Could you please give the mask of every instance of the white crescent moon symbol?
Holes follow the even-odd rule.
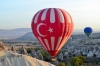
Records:
[[[37,25],[37,32],[41,37],[45,37],[46,35],[41,34],[39,30],[40,26],[45,25],[47,24],[41,23]]]

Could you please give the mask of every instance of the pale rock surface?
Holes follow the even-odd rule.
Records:
[[[59,60],[62,61],[63,61],[63,53],[61,52],[58,57]]]
[[[20,50],[20,54],[24,54],[27,55],[28,54],[26,49],[22,46],[22,49]]]
[[[90,50],[89,53],[88,52],[87,57],[93,57],[93,54]]]
[[[35,50],[32,50],[32,54],[31,52],[32,57],[37,58],[39,58]]]
[[[19,54],[11,52],[12,51],[6,51],[2,50],[1,52],[0,50],[0,66],[56,66],[50,63],[39,60],[35,58],[29,57],[31,56],[23,55]]]
[[[43,57],[41,53],[41,50],[37,50],[36,55],[37,53],[38,58],[37,59],[43,60]]]

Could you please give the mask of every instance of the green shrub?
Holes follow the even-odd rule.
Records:
[[[51,57],[49,53],[44,50],[43,51],[42,49],[41,54],[43,57],[45,61],[50,61]]]
[[[60,66],[66,66],[66,64],[62,62],[61,62],[57,65]]]
[[[67,66],[71,66],[71,63],[69,62],[68,61]]]
[[[83,56],[79,56],[80,59],[84,61],[87,59]]]
[[[48,53],[44,50],[42,50],[41,53],[41,55],[45,58],[47,54]]]
[[[84,64],[85,58],[83,56],[79,56],[77,57],[72,57],[70,62],[72,62],[70,63],[74,66],[79,66],[83,64]]]
[[[35,51],[37,51],[41,49],[37,47],[36,49],[35,47]]]
[[[28,48],[27,51],[27,53],[31,53],[32,49]]]

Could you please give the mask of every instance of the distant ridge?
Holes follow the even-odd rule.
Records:
[[[6,40],[4,39],[13,39],[20,38],[24,35],[29,32],[32,32],[31,28],[18,28],[14,29],[0,29],[0,40],[2,39]],[[84,33],[83,29],[78,29],[80,30],[73,30],[72,36],[73,35],[84,34]],[[100,31],[96,30],[92,33],[100,32]],[[23,38],[23,40],[24,40],[24,39]]]
[[[32,32],[29,32],[24,35],[14,40],[19,41],[37,41],[35,37]]]
[[[15,29],[0,29],[0,39],[14,39],[20,37],[29,32],[32,32],[30,28],[19,28]]]
[[[37,41],[36,37],[34,36],[32,32],[29,32],[24,35],[20,37],[15,39],[5,40],[3,41],[6,42],[32,42]],[[75,39],[83,39],[88,37],[84,34],[75,34],[70,36],[72,37],[70,38]],[[100,32],[96,32],[98,33],[92,33],[90,36],[93,38],[99,38],[100,36]]]
[[[33,33],[31,32],[29,32],[24,35],[20,37],[14,39],[2,40],[4,42],[32,42],[37,41],[37,40]]]

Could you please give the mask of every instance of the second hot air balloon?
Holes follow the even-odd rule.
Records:
[[[85,27],[84,29],[84,33],[89,37],[92,32],[93,31],[91,27]]]
[[[47,51],[49,53],[50,53],[51,56],[55,57],[59,51],[64,45],[70,37],[72,33],[74,24],[73,23],[72,19],[69,13],[66,11],[62,9],[56,8],[45,8],[47,9],[43,9],[37,12],[34,16],[32,20],[31,26],[33,33],[36,37],[38,40]]]

